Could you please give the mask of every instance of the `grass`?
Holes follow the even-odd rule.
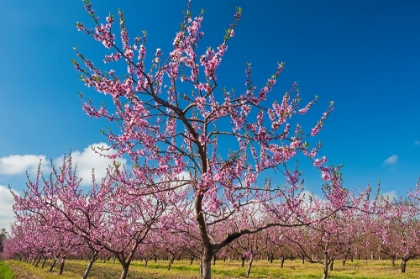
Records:
[[[15,274],[11,271],[9,267],[4,261],[0,260],[0,279],[13,279],[15,276]]]
[[[361,261],[347,262],[346,266],[342,266],[340,261],[335,262],[334,271],[329,271],[329,278],[334,279],[397,279],[420,278],[420,260],[409,261],[407,265],[407,272],[404,274],[400,273],[399,264],[392,268],[391,261],[376,260],[374,261]],[[308,279],[315,278],[321,278],[322,274],[322,265],[307,263],[303,264],[299,261],[286,261],[283,269],[280,268],[280,264],[277,260],[270,264],[270,263],[264,260],[254,261],[251,273],[250,278]],[[178,278],[193,279],[199,278],[199,267],[196,260],[191,266],[189,261],[175,261],[170,271],[166,270],[168,262],[164,261],[158,261],[157,263],[150,261],[145,269],[144,262],[134,261],[130,267],[128,279],[174,279]],[[57,266],[52,272],[48,272],[49,266],[52,263],[47,261],[47,266],[43,269],[34,267],[33,265],[13,260],[8,260],[7,263],[16,275],[15,279],[27,278],[50,279],[56,278],[65,279],[80,278],[84,271],[87,265],[87,261],[79,261],[67,260],[64,270],[63,275],[59,276]],[[216,266],[212,266],[212,278],[244,278],[247,266],[241,267],[240,261],[217,261]],[[119,278],[121,271],[120,263],[109,261],[105,263],[97,261],[92,268],[89,278],[100,279],[110,279]],[[5,278],[14,278],[12,273],[10,273],[12,277],[0,277],[0,279]],[[3,264],[0,268],[5,268]]]

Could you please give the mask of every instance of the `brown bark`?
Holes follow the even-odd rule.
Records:
[[[172,265],[175,259],[175,254],[173,254],[169,260],[169,262],[167,270],[170,270],[171,269],[171,265]]]
[[[212,257],[211,254],[206,256],[204,253],[201,263],[202,265],[202,279],[211,279],[211,261]]]
[[[62,275],[64,267],[65,262],[65,258],[64,256],[61,260],[60,265],[59,275]]]
[[[121,274],[120,279],[125,279],[127,277],[129,268],[130,265],[128,264],[123,264],[123,269]]]
[[[246,273],[246,275],[245,275],[247,279],[249,277],[252,266],[253,260],[252,256],[248,264],[248,267]]]
[[[330,264],[329,259],[327,251],[325,254],[324,265],[323,270],[323,274],[322,279],[327,279],[328,275],[329,267],[329,262]]]
[[[41,268],[44,268],[46,261],[47,258],[44,258]]]
[[[403,258],[401,264],[401,272],[404,273],[406,272],[406,268],[407,260]]]
[[[244,265],[246,258],[245,257],[241,257],[241,267],[244,267]]]
[[[98,251],[95,251],[92,256],[90,261],[89,262],[87,267],[82,278],[83,279],[89,278],[88,277],[88,275],[95,260],[96,260],[98,253]]]

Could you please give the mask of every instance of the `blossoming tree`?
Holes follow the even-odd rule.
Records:
[[[285,225],[281,219],[258,226],[237,230],[233,228],[217,241],[209,233],[212,227],[235,216],[242,206],[252,203],[269,201],[277,198],[290,205],[299,203],[287,199],[294,196],[283,194],[300,190],[301,185],[296,181],[298,175],[287,170],[286,163],[301,152],[313,160],[320,146],[310,150],[305,138],[315,136],[320,130],[333,107],[332,103],[308,135],[299,125],[291,132],[289,119],[297,114],[304,114],[316,102],[317,98],[303,107],[299,107],[300,93],[295,83],[279,103],[271,102],[267,99],[284,67],[283,63],[278,64],[276,71],[259,90],[253,84],[251,78],[251,64],[247,64],[245,74],[245,88],[236,92],[219,89],[217,70],[228,48],[228,42],[234,35],[242,10],[238,7],[233,20],[220,44],[215,49],[210,47],[203,53],[199,54],[198,45],[204,34],[201,30],[203,14],[193,17],[189,0],[181,28],[173,40],[173,49],[165,56],[160,48],[155,50],[150,64],[146,62],[146,54],[151,55],[146,46],[146,32],[130,41],[122,10],[118,12],[119,18],[120,44],[114,32],[115,17],[110,14],[102,24],[88,0],[84,0],[86,10],[93,19],[94,27],[90,28],[81,23],[76,24],[77,28],[101,43],[108,51],[104,58],[104,63],[123,63],[127,70],[123,73],[117,70],[104,71],[76,49],[79,60],[73,62],[75,69],[81,73],[80,79],[88,86],[112,99],[114,105],[112,109],[104,105],[98,107],[90,100],[85,100],[82,93],[83,107],[88,116],[107,119],[118,124],[118,129],[103,131],[118,153],[109,157],[129,156],[134,164],[130,183],[143,186],[145,181],[159,176],[160,181],[172,181],[173,187],[164,191],[171,191],[188,184],[192,189],[195,222],[199,232],[202,246],[202,278],[211,278],[211,259],[221,249],[242,235],[256,233],[268,227]],[[289,181],[286,186],[279,187],[256,180],[265,169],[280,169]],[[313,161],[326,181],[330,179],[332,170],[324,165],[325,159]],[[229,143],[229,151],[223,143]]]

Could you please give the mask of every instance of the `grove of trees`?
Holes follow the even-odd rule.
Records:
[[[176,258],[199,259],[202,279],[211,279],[212,260],[230,257],[248,261],[247,277],[251,272],[253,259],[260,256],[285,260],[295,258],[322,264],[324,279],[336,260],[346,261],[355,257],[369,257],[373,250],[393,260],[401,259],[403,273],[407,262],[419,253],[419,186],[404,199],[394,201],[383,198],[369,186],[357,192],[344,188],[340,166],[327,166],[327,157],[319,155],[320,143],[311,148],[309,141],[318,134],[333,109],[333,101],[307,134],[299,124],[293,129],[290,120],[304,114],[316,103],[317,97],[302,107],[300,92],[295,82],[278,103],[267,99],[285,65],[279,62],[273,74],[260,89],[254,85],[250,63],[245,66],[245,88],[229,91],[219,88],[217,70],[227,50],[241,16],[241,9],[237,8],[232,23],[218,46],[201,51],[199,43],[204,34],[201,30],[203,15],[193,16],[189,2],[180,30],[174,38],[172,51],[165,55],[160,49],[150,50],[146,47],[147,33],[130,40],[122,11],[118,11],[118,23],[112,14],[101,22],[88,0],[84,0],[86,9],[93,21],[93,28],[78,22],[77,28],[103,45],[107,52],[103,62],[112,65],[123,64],[112,70],[103,70],[76,48],[77,59],[73,64],[84,84],[109,98],[113,105],[96,105],[82,94],[83,108],[89,116],[108,120],[113,127],[103,133],[117,154],[107,156],[102,148],[96,150],[100,155],[115,159],[123,156],[130,159],[130,168],[115,163],[109,167],[105,178],[97,180],[93,171],[90,190],[82,189],[70,153],[59,166],[52,165],[49,176],[39,170],[34,180],[28,178],[27,189],[22,197],[14,193],[16,221],[12,225],[11,237],[4,241],[5,256],[33,261],[36,265],[48,258],[60,260],[60,274],[68,258],[90,258],[83,278],[87,278],[91,267],[98,258],[115,258],[121,265],[121,279],[126,278],[133,259],[143,259],[146,263],[153,258],[170,259],[168,269]],[[297,164],[290,168],[298,156],[306,157],[322,178],[323,197],[309,196],[303,192],[304,183]],[[283,185],[276,185],[263,174],[273,170],[284,179]],[[116,38],[115,29],[119,29],[120,41]]]

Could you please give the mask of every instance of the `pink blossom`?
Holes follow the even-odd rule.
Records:
[[[324,170],[323,170],[321,174],[322,178],[324,181],[328,181],[331,180],[331,176],[329,172]]]

